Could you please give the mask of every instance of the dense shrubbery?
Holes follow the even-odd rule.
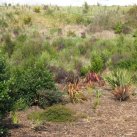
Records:
[[[0,136],[4,136],[6,133],[6,129],[4,128],[2,128],[1,122],[2,120],[7,114],[11,109],[12,107],[12,102],[10,94],[9,85],[9,81],[10,81],[8,69],[6,63],[4,56],[0,53]]]
[[[97,72],[97,73],[103,70],[104,65],[102,57],[97,53],[94,53],[91,60],[91,66],[90,70],[93,72]]]
[[[51,75],[48,70],[41,66],[37,65],[32,68],[29,68],[25,70],[15,70],[14,75],[13,77],[15,78],[14,83],[12,88],[14,89],[15,93],[14,93],[17,98],[18,99],[22,98],[26,102],[28,106],[34,105],[35,104],[40,106],[43,107],[54,104],[55,103],[61,102],[61,95],[62,95],[56,88],[53,80]]]

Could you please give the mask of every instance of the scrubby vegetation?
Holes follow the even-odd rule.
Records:
[[[36,122],[42,122],[46,121],[57,122],[71,122],[76,120],[77,118],[75,117],[75,113],[71,110],[61,105],[57,105],[59,106],[53,106],[49,108],[44,112],[34,112],[28,116],[28,118]]]
[[[92,105],[93,113],[100,105],[103,92],[107,87],[111,87],[108,92],[112,92],[116,99],[122,101],[127,101],[133,94],[132,86],[136,87],[137,78],[136,74],[137,68],[137,32],[136,28],[137,24],[137,6],[129,6],[125,7],[113,6],[109,7],[103,6],[91,6],[86,3],[81,7],[75,7],[41,6],[14,6],[10,5],[0,6],[0,86],[0,136],[4,136],[7,131],[7,128],[5,122],[11,116],[12,121],[17,124],[16,113],[37,106],[41,108],[43,112],[35,112],[29,115],[29,119],[38,122],[44,121],[57,122],[71,122],[76,119],[73,112],[64,106],[71,102],[73,105],[87,102],[93,100]],[[90,88],[95,91],[95,95],[87,92]],[[59,103],[64,105],[55,106]]]

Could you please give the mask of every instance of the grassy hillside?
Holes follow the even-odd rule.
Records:
[[[128,100],[131,96],[137,93],[130,93],[130,87],[136,87],[137,77],[137,28],[137,6],[130,6],[126,7],[114,6],[109,7],[103,6],[90,6],[85,3],[82,7],[74,7],[42,6],[23,6],[15,5],[17,6],[6,5],[0,7],[0,77],[0,96],[0,120],[2,121],[9,116],[9,112],[12,112],[11,116],[13,123],[17,123],[16,114],[19,110],[23,110],[26,108],[30,108],[33,106],[38,106],[44,109],[52,105],[60,103],[66,104],[67,103],[78,103],[90,100],[88,97],[96,101],[92,101],[93,105],[92,111],[94,111],[100,103],[101,95],[106,92],[99,93],[98,88],[104,91],[109,86],[109,91],[111,91],[116,99],[122,101]],[[71,111],[66,109],[62,112],[65,117],[69,115],[71,117]],[[0,128],[0,136],[6,132],[5,128]],[[39,113],[34,114],[39,119],[44,113]],[[81,114],[77,114],[73,117],[82,118]],[[94,92],[91,96],[90,92],[91,88]],[[0,122],[0,126],[4,124],[5,127],[5,122]],[[3,107],[3,104],[5,104],[10,107]],[[55,111],[51,110],[53,116]]]

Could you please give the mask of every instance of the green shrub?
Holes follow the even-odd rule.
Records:
[[[6,137],[8,132],[7,128],[5,128],[5,127],[0,125],[0,136],[2,137]]]
[[[97,73],[103,70],[104,66],[104,63],[102,57],[98,54],[96,53],[92,55],[91,61],[91,65],[90,69],[92,72],[96,72]]]
[[[84,5],[83,9],[83,13],[88,13],[89,9],[89,6],[87,2],[85,2]]]
[[[34,121],[35,122],[42,122],[46,121],[57,122],[70,122],[76,120],[76,117],[74,115],[76,114],[71,110],[69,109],[64,106],[60,105],[56,105],[58,106],[53,106],[49,108],[44,112],[35,112],[31,113],[28,117],[29,119]]]
[[[85,76],[90,70],[90,67],[82,67],[80,70],[80,74],[81,76]]]
[[[123,29],[123,24],[119,22],[115,25],[114,30],[116,31],[114,32],[118,34],[122,33]]]
[[[8,69],[6,65],[6,61],[3,55],[0,52],[0,136],[5,136],[6,132],[7,134],[7,129],[1,125],[3,123],[1,123],[3,119],[11,109],[12,107],[12,102],[9,89],[9,78]]]
[[[16,101],[13,106],[13,110],[16,111],[20,110],[18,111],[23,110],[29,107],[28,106],[28,105],[25,100],[26,99],[20,98],[17,100]]]
[[[34,7],[33,11],[37,13],[40,13],[40,9],[41,11],[40,7]]]
[[[62,97],[63,93],[57,90],[56,91],[54,90],[39,90],[37,93],[39,100],[38,101],[39,107],[40,105],[43,109],[44,108],[48,106],[52,106],[50,105],[61,103],[63,98]]]
[[[121,60],[115,65],[114,66],[114,67],[124,69],[132,70],[136,70],[137,68],[137,61],[134,59],[124,59],[126,60]]]
[[[25,25],[27,25],[31,23],[32,19],[30,16],[25,16],[27,17],[24,17],[23,21]]]
[[[137,30],[136,30],[133,35],[133,37],[137,37]]]
[[[15,96],[19,98],[17,99],[21,98],[26,101],[27,105],[30,106],[34,104],[36,104],[42,107],[46,107],[48,105],[51,105],[59,102],[60,100],[61,102],[61,93],[57,91],[56,87],[55,86],[54,82],[52,78],[52,76],[47,69],[42,66],[38,65],[34,65],[34,67],[33,68],[29,68],[25,70],[15,70],[14,74],[14,78],[15,80],[13,85],[12,90],[16,91]],[[43,105],[47,105],[45,106]]]
[[[5,59],[4,58],[1,54],[0,52],[0,118],[6,114],[10,109],[10,105],[9,103],[10,99],[8,85],[9,75],[8,77],[8,72]]]

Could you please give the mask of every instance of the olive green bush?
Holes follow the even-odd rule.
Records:
[[[1,124],[2,119],[6,117],[6,116],[11,109],[12,107],[12,101],[11,99],[9,87],[8,88],[9,82],[10,77],[9,79],[9,77],[7,65],[6,66],[6,61],[3,55],[0,52],[0,136],[5,136],[7,130],[6,129],[3,125],[2,127],[2,122]]]
[[[61,102],[61,95],[62,95],[56,88],[51,74],[47,69],[42,66],[38,65],[34,65],[34,67],[32,68],[27,68],[26,70],[22,69],[16,69],[14,72],[14,83],[12,87],[12,90],[17,91],[14,93],[17,101],[18,99],[22,98],[25,101],[28,106],[34,105],[38,105],[42,107],[43,107],[54,104],[55,103]]]
[[[104,66],[104,63],[102,58],[99,54],[95,52],[92,56],[91,61],[91,65],[90,70],[93,72],[97,72],[97,73],[103,70]]]

